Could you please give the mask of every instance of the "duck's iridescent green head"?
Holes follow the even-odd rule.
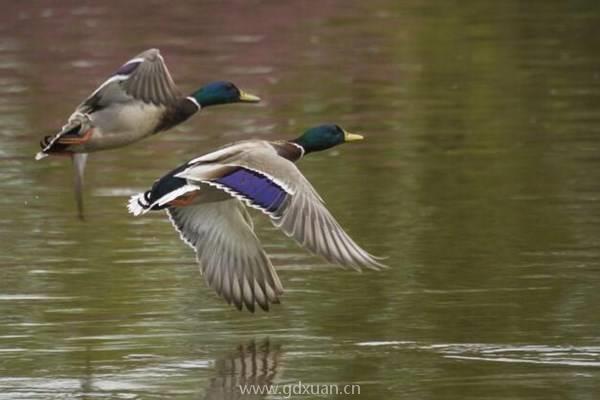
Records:
[[[347,132],[337,125],[322,125],[311,128],[304,132],[304,134],[298,138],[293,140],[293,142],[303,147],[306,153],[325,150],[346,142],[358,141],[363,139],[362,135]]]
[[[260,101],[259,97],[246,93],[230,82],[224,81],[218,81],[207,84],[195,92],[191,95],[198,103],[202,107],[224,104],[242,102],[255,103]]]

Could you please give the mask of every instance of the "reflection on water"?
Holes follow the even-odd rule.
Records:
[[[240,345],[231,356],[217,360],[215,364],[216,376],[212,378],[206,392],[205,399],[237,399],[259,397],[246,392],[255,388],[257,392],[266,387],[273,386],[277,376],[281,371],[281,351],[280,346],[273,346],[268,340],[258,345],[253,341],[246,345]]]
[[[222,400],[259,398],[266,397],[259,394],[248,394],[247,390],[254,386],[257,391],[274,384],[274,379],[281,373],[281,346],[271,344],[269,340],[259,342],[251,341],[237,346],[235,350],[214,360],[207,359],[165,360],[150,354],[131,354],[126,358],[132,362],[145,362],[140,366],[132,369],[124,374],[107,372],[99,374],[89,374],[80,379],[54,379],[50,381],[44,378],[0,378],[0,386],[6,394],[7,398],[45,399],[51,397],[56,398],[62,396],[69,397],[76,392],[91,398],[106,397],[106,393],[120,393],[123,398],[135,398],[139,392],[143,397],[152,396],[163,389],[156,378],[170,382],[195,381],[203,382],[203,379],[193,379],[198,370],[210,371],[211,377],[198,392],[182,389],[172,389],[165,392],[174,395],[185,395],[193,398],[216,399]],[[1,394],[0,398],[4,398],[5,394]]]
[[[170,3],[131,1],[121,10],[117,4],[67,2],[9,2],[0,15],[0,356],[0,399],[95,398],[235,398],[235,382],[361,384],[361,398],[486,399],[527,398],[591,398],[600,391],[599,241],[600,233],[600,54],[597,50],[600,16],[597,2],[454,2],[325,0],[316,7],[302,0],[203,2],[174,7]],[[228,142],[249,137],[276,139],[294,137],[307,126],[333,121],[367,136],[363,143],[308,157],[299,164],[343,225],[359,243],[375,254],[387,255],[391,269],[381,273],[342,271],[306,254],[257,215],[257,230],[286,287],[282,305],[269,313],[250,315],[232,310],[204,286],[192,256],[162,215],[137,220],[127,215],[126,198],[183,161]],[[77,104],[121,63],[148,47],[160,47],[179,86],[186,92],[214,79],[229,79],[266,100],[257,107],[232,106],[206,111],[175,130],[127,148],[91,155],[87,179],[88,222],[74,219],[70,162],[59,158],[33,162],[39,137],[58,127]]]

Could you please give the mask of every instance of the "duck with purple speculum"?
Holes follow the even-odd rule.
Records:
[[[198,263],[208,285],[229,303],[233,303],[240,310],[244,307],[253,312],[256,305],[267,311],[272,303],[278,303],[284,287],[254,232],[252,219],[244,206],[256,208],[269,217],[272,223],[306,249],[335,264],[356,269],[367,268],[377,270],[385,267],[378,259],[359,247],[342,228],[327,209],[318,193],[294,163],[307,154],[328,149],[346,142],[353,142],[363,139],[361,135],[350,133],[335,125],[322,125],[310,129],[296,139],[289,141],[246,140],[231,144],[183,164],[157,180],[149,190],[131,197],[128,207],[130,212],[136,216],[157,210],[164,210],[183,241],[195,250]]]

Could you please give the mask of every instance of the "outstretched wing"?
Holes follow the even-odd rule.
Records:
[[[321,198],[313,187],[293,163],[279,156],[271,146],[257,145],[245,148],[240,146],[237,154],[230,154],[226,157],[221,156],[218,165],[235,168],[226,170],[225,174],[217,178],[207,178],[209,172],[214,173],[215,164],[203,164],[203,161],[211,161],[210,155],[196,160],[199,163],[175,175],[193,181],[199,181],[216,187],[243,201],[250,206],[261,210],[270,217],[274,225],[296,240],[301,246],[333,263],[358,269],[362,267],[378,270],[385,267],[376,258],[358,246],[342,228],[325,206]]]
[[[179,92],[158,49],[150,49],[141,53],[124,64],[118,69],[85,100],[77,107],[77,112],[84,113],[90,113],[106,107],[111,104],[130,101],[134,99],[159,106],[172,106],[180,96]]]
[[[279,303],[278,296],[283,293],[283,288],[277,274],[254,232],[252,222],[243,205],[236,199],[184,207],[168,207],[167,212],[173,225],[180,234],[182,239],[195,250],[198,262],[207,284],[221,296],[241,310],[243,306],[253,312],[257,303],[263,310],[268,310],[271,303]]]

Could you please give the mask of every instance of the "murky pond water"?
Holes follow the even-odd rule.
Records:
[[[162,2],[4,2],[0,21],[0,399],[97,398],[240,398],[238,384],[360,384],[360,398],[455,399],[595,399],[600,393],[600,222],[600,9],[596,1],[556,2],[506,2],[335,1],[203,1],[186,6]],[[226,142],[251,137],[271,139],[292,138],[308,126],[331,120],[368,136],[360,145],[348,145],[302,160],[301,166],[337,217],[359,243],[374,253],[388,256],[389,271],[356,273],[331,267],[310,256],[256,215],[258,233],[273,258],[286,289],[282,304],[268,313],[244,314],[230,308],[205,287],[191,252],[178,238],[162,214],[133,219],[125,209],[126,198],[177,164]],[[188,92],[213,79],[230,79],[265,99],[260,106],[234,106],[205,111],[181,127],[128,148],[91,155],[87,177],[87,221],[76,220],[69,161],[59,158],[33,162],[39,138],[61,125],[74,106],[120,63],[147,47],[160,47],[178,84]],[[315,398],[305,392],[293,398]]]

